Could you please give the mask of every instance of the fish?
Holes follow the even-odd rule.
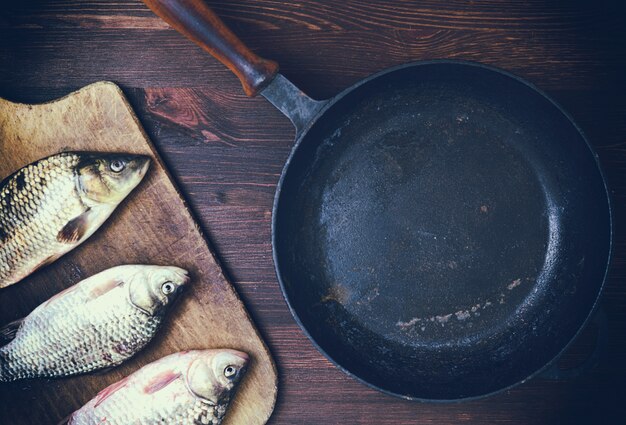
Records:
[[[118,425],[138,424],[219,425],[225,416],[229,404],[248,366],[249,356],[244,352],[228,349],[209,349],[175,353],[148,364],[137,371],[101,391],[81,408],[73,413],[61,424],[70,425],[93,425],[97,424]]]
[[[151,160],[149,156],[118,153],[64,152],[41,159],[22,168],[0,183],[0,289],[20,281],[38,269],[53,262],[85,241],[103,224],[116,208],[142,180],[147,173]]]
[[[6,344],[0,346],[0,383],[30,378],[60,378],[115,367],[139,352],[155,335],[172,304],[190,279],[187,271],[178,267],[149,265],[124,265],[111,268],[90,277],[62,291],[40,305],[25,318],[0,328],[0,336]]]

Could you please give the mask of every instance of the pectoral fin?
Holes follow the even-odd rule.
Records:
[[[89,214],[90,210],[88,210],[71,220],[60,231],[57,236],[57,241],[64,243],[75,243],[81,240],[85,235],[87,233],[89,220]]]
[[[173,382],[181,376],[179,372],[177,372],[170,370],[168,370],[163,372],[155,377],[142,389],[145,394],[152,394],[162,389],[168,385]]]
[[[92,287],[89,293],[88,298],[90,300],[96,299],[123,284],[122,280],[114,278],[108,278],[110,279],[105,279],[98,283]]]
[[[19,319],[7,324],[0,328],[0,346],[4,346],[10,342],[14,339],[24,319]]]

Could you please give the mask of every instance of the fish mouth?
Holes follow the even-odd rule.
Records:
[[[181,284],[183,285],[187,285],[191,280],[191,278],[190,273],[186,270],[184,270],[184,274],[182,278]]]
[[[191,277],[189,272],[185,269],[175,267],[173,270],[175,274],[176,280],[175,278],[176,283],[180,286],[186,286],[191,281]]]
[[[238,357],[243,360],[247,365],[248,361],[249,363],[250,357],[247,353],[235,350],[229,350],[230,354],[234,355]]]
[[[240,360],[242,364],[238,365],[243,369],[241,370],[246,370],[250,362],[250,356],[246,353],[238,350],[228,349],[224,349],[220,350],[222,354],[227,354],[236,358]]]
[[[146,174],[149,168],[152,161],[150,157],[145,155],[138,155],[134,158],[135,168],[137,169],[137,173],[140,179],[144,179],[143,178]]]

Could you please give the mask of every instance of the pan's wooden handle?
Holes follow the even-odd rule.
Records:
[[[240,80],[247,96],[255,96],[278,74],[278,63],[261,58],[248,49],[227,27],[215,13],[207,6],[203,0],[142,0],[155,13],[175,29],[196,43],[230,69]]]

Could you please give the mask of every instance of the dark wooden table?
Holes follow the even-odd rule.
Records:
[[[378,393],[347,377],[319,354],[295,324],[284,302],[273,271],[270,240],[271,205],[278,176],[292,144],[293,130],[289,121],[263,99],[245,98],[237,80],[221,65],[156,18],[139,0],[23,0],[4,3],[0,15],[0,96],[22,102],[48,101],[96,80],[112,80],[121,85],[179,183],[276,358],[281,378],[278,401],[271,424],[626,424],[626,192],[626,9],[622,1],[488,0],[483,1],[437,0],[412,1],[406,0],[304,0],[297,2],[273,0],[210,1],[213,8],[256,51],[279,62],[285,74],[314,98],[327,98],[367,75],[390,66],[419,59],[452,58],[480,61],[512,71],[541,87],[570,111],[597,149],[613,194],[616,227],[614,256],[602,303],[609,319],[609,344],[599,366],[586,376],[569,382],[554,382],[536,379],[489,399],[457,404],[422,404],[403,401]],[[583,333],[562,362],[573,364],[587,356],[595,342],[592,328]]]

